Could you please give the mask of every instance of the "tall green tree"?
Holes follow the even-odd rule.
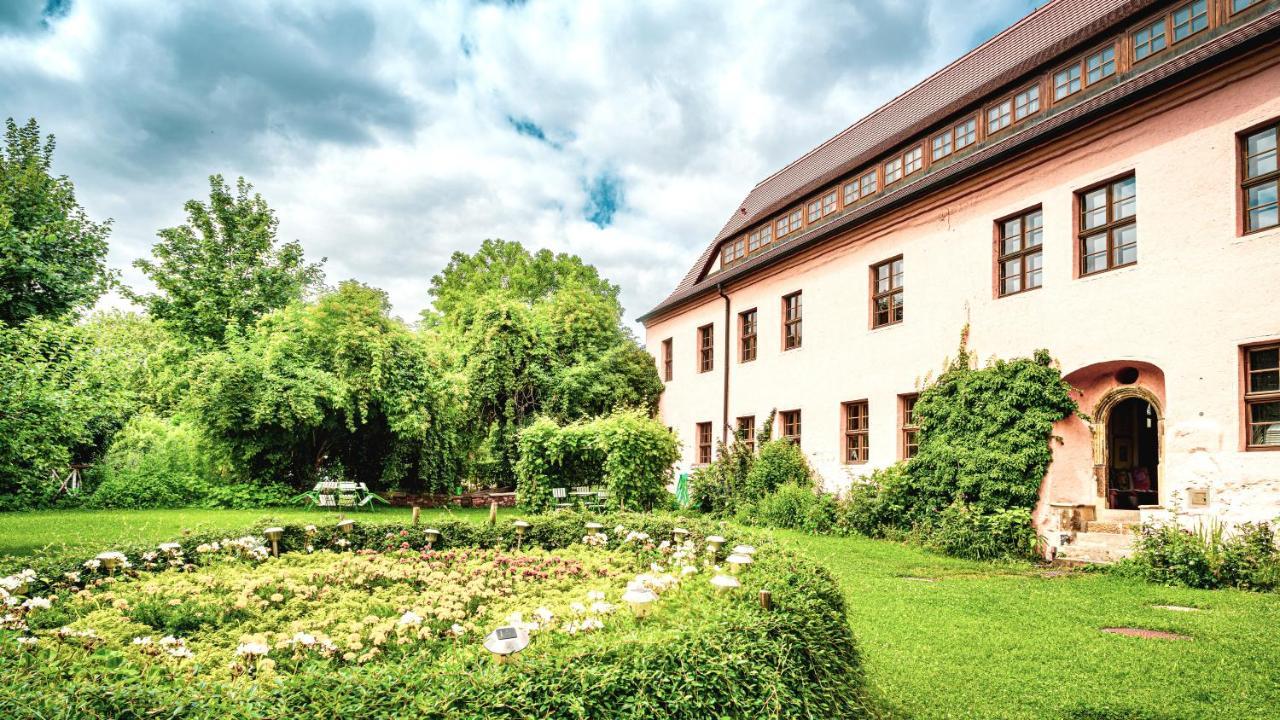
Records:
[[[237,180],[234,194],[219,174],[211,176],[209,203],[191,200],[185,204],[188,221],[182,225],[161,230],[152,251],[153,259],[140,259],[134,263],[156,286],[157,293],[141,294],[131,291],[128,296],[146,308],[153,317],[163,321],[194,342],[222,346],[229,326],[248,328],[261,316],[301,299],[323,282],[322,264],[307,264],[299,242],[277,242],[278,219],[263,197],[242,177]]]
[[[33,119],[19,127],[11,117],[6,121],[4,145],[0,150],[0,322],[13,327],[33,317],[60,317],[92,305],[110,286],[115,276],[105,265],[110,222],[96,223],[90,220],[76,200],[74,186],[68,177],[50,174],[55,143],[52,134],[43,140],[37,122]]]

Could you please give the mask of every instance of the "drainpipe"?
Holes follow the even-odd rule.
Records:
[[[731,318],[730,299],[723,291],[721,283],[717,283],[716,288],[719,295],[724,301],[724,321],[725,351],[723,367],[722,430],[722,442],[728,443],[728,408],[730,389],[730,376],[729,372],[731,363]]]

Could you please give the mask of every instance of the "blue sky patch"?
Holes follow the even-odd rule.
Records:
[[[584,218],[598,227],[603,229],[612,224],[615,214],[621,209],[623,202],[623,181],[609,170],[600,173],[584,185],[589,199],[584,209]]]

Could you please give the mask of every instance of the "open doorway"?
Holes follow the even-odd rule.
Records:
[[[1107,473],[1106,504],[1109,509],[1137,510],[1141,505],[1154,505],[1159,503],[1158,481],[1159,445],[1159,420],[1156,409],[1145,399],[1132,397],[1121,401],[1112,408],[1107,418]]]

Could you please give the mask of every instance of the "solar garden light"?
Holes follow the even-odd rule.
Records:
[[[708,536],[705,540],[710,553],[713,557],[718,555],[720,549],[726,541],[722,536]]]
[[[711,583],[719,593],[726,593],[730,591],[738,589],[742,584],[735,576],[719,574],[711,579]]]
[[[521,520],[515,520],[513,523],[517,536],[517,547],[519,548],[521,545],[523,537],[526,531],[531,525],[527,521]]]
[[[162,552],[172,556],[178,554],[181,550],[181,544],[174,542],[166,542],[158,545],[158,549]]]
[[[279,527],[266,528],[263,532],[264,536],[271,542],[273,556],[279,557],[279,542],[283,535],[284,529]]]
[[[603,528],[603,524],[596,522],[588,522],[584,525],[589,535],[598,535]]]
[[[753,546],[740,544],[734,547],[732,551],[733,554],[738,554],[750,556],[754,556],[756,550]]]
[[[651,589],[641,584],[633,583],[622,596],[622,600],[630,605],[636,619],[640,620],[649,615],[657,596]]]
[[[728,556],[726,562],[729,564],[730,572],[734,574],[738,574],[749,565],[753,562],[750,555],[734,553]]]
[[[341,531],[345,534],[350,535],[352,534],[355,525],[354,520],[348,518],[339,521],[336,526]]]
[[[496,663],[500,665],[508,663],[517,654],[529,645],[530,639],[527,630],[510,626],[498,627],[483,640],[483,645],[492,655]]]
[[[427,528],[425,532],[428,544],[426,549],[431,550],[435,542],[439,540],[441,534],[439,530],[434,528]]]
[[[690,532],[686,528],[676,527],[672,529],[673,542],[678,545],[685,541]]]

